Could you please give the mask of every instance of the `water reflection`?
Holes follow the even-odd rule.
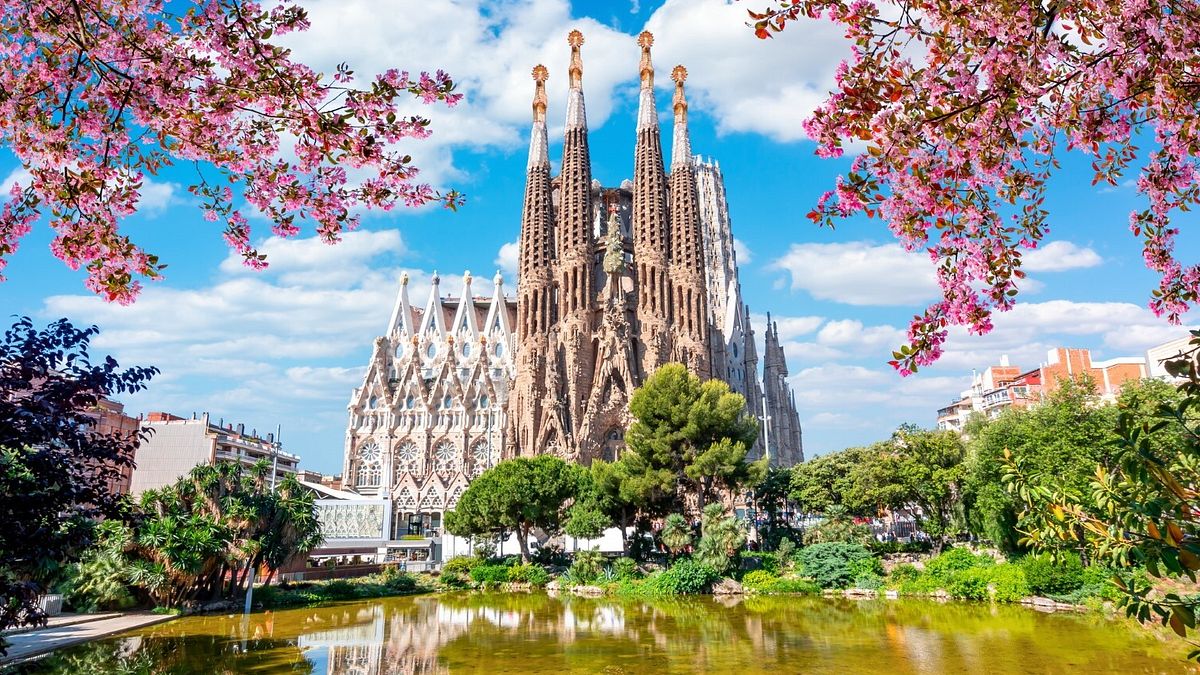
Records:
[[[1143,634],[1093,617],[1045,615],[1022,608],[914,601],[861,601],[799,597],[731,599],[690,598],[648,602],[587,598],[465,593],[393,599],[234,617],[191,617],[139,631],[131,636],[69,650],[22,670],[29,672],[111,673],[207,673],[278,672],[374,675],[397,673],[680,673],[703,672],[776,673],[942,673],[979,672],[1002,673],[1080,672],[1149,673],[1189,672],[1176,645],[1159,644]]]

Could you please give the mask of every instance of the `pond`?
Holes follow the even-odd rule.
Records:
[[[1021,607],[911,600],[855,600],[814,597],[688,598],[649,601],[548,596],[544,594],[455,593],[374,600],[239,616],[191,616],[61,652],[21,669],[29,673],[330,673],[364,675],[382,673],[610,673],[888,673],[1193,673],[1183,659],[1187,647],[1179,642],[1161,642],[1144,632],[1094,616],[1047,614]]]

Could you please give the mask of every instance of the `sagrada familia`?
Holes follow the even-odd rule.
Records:
[[[664,163],[651,57],[652,34],[641,33],[640,90],[633,180],[609,189],[592,178],[583,88],[582,33],[572,30],[565,133],[560,175],[552,176],[548,151],[546,67],[534,67],[533,117],[519,245],[519,264],[515,300],[506,295],[502,276],[495,275],[491,296],[475,296],[473,277],[467,272],[459,297],[443,297],[436,272],[424,307],[411,306],[405,275],[385,335],[377,338],[363,384],[352,393],[345,449],[344,484],[362,494],[392,497],[395,530],[420,520],[435,529],[472,478],[506,457],[550,453],[581,463],[619,458],[630,419],[628,404],[633,390],[663,364],[677,361],[702,378],[719,378],[747,399],[747,413],[760,418],[760,436],[750,458],[768,456],[772,465],[788,466],[803,460],[801,431],[777,328],[768,318],[761,385],[755,336],[741,293],[723,179],[718,164],[693,155],[689,139],[684,67],[672,70],[674,120],[669,173]]]

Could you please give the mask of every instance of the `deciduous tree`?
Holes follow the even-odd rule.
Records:
[[[532,458],[519,457],[501,462],[473,480],[461,497],[455,509],[446,514],[446,530],[457,536],[490,534],[502,531],[515,532],[519,542],[523,563],[530,560],[528,541],[534,527],[552,535],[559,532],[566,517],[568,505],[578,494],[581,468],[550,455],[542,455]]]
[[[140,434],[102,433],[95,426],[98,402],[103,398],[142,390],[157,370],[143,367],[123,369],[110,356],[95,360],[89,352],[90,339],[99,331],[94,327],[79,330],[63,318],[38,331],[28,318],[21,318],[6,332],[0,345],[0,524],[0,629],[44,622],[45,617],[34,601],[58,573],[91,543],[95,518],[119,516],[119,500],[109,487],[131,463]]]
[[[251,242],[249,214],[264,214],[276,236],[295,236],[306,219],[328,244],[356,225],[360,208],[390,209],[397,205],[416,206],[439,200],[452,207],[460,202],[457,193],[441,195],[417,181],[417,168],[396,144],[429,136],[429,120],[406,112],[413,102],[456,104],[460,97],[446,73],[412,75],[393,68],[356,87],[353,71],[344,63],[327,77],[296,61],[278,38],[310,27],[306,11],[289,0],[265,4],[251,0],[164,1],[160,0],[0,0],[0,142],[16,156],[23,168],[0,210],[0,271],[30,228],[43,217],[56,234],[51,250],[72,269],[87,268],[87,286],[106,299],[127,303],[136,298],[142,279],[159,279],[164,265],[120,230],[121,220],[138,210],[147,180],[180,161],[194,166],[196,177],[188,189],[197,199],[207,220],[222,224],[226,241],[253,268],[267,263]]]
[[[1136,170],[1136,187],[1146,198],[1145,208],[1130,213],[1129,228],[1141,241],[1147,266],[1161,276],[1148,305],[1174,321],[1199,299],[1200,265],[1177,259],[1173,248],[1178,229],[1172,215],[1192,208],[1200,197],[1198,91],[1195,73],[1200,64],[1200,16],[1194,3],[1171,0],[942,2],[931,0],[775,0],[771,8],[750,13],[756,33],[766,39],[802,17],[824,17],[843,26],[854,48],[836,72],[836,89],[803,125],[823,157],[840,156],[850,141],[866,146],[834,188],[823,195],[809,217],[824,225],[857,214],[881,218],[908,250],[926,250],[934,265],[943,296],[910,323],[908,343],[897,350],[893,364],[904,375],[938,359],[950,326],[964,326],[976,334],[990,331],[992,311],[1012,308],[1023,278],[1022,252],[1035,248],[1047,233],[1046,187],[1066,150],[1091,158],[1095,183],[1118,184]]]

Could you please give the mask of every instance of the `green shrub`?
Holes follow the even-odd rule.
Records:
[[[873,556],[866,558],[858,558],[850,561],[848,566],[852,577],[856,579],[863,576],[867,576],[882,577],[884,573],[882,562],[877,558]]]
[[[899,586],[907,582],[915,581],[923,575],[922,571],[911,564],[905,563],[894,566],[889,576],[889,580],[891,584]]]
[[[965,569],[954,574],[947,590],[953,597],[974,600],[992,600],[998,602],[1015,602],[1029,595],[1029,588],[1021,567],[1011,564],[1003,564]]]
[[[470,572],[470,578],[477,584],[484,587],[494,586],[505,582],[509,580],[509,567],[502,565],[483,565],[473,568]]]
[[[781,594],[816,594],[821,592],[821,588],[813,581],[807,579],[787,578],[779,578],[767,588],[766,592]]]
[[[615,559],[611,566],[614,576],[617,580],[636,579],[641,576],[636,561],[628,557],[623,557]]]
[[[591,583],[600,578],[603,570],[604,556],[597,548],[590,550],[580,550],[576,552],[574,562],[570,568],[570,578],[580,583]]]
[[[741,582],[744,587],[758,591],[763,591],[780,579],[770,571],[764,570],[756,570],[746,573]]]
[[[1030,595],[1030,589],[1023,571],[1018,565],[1010,564],[999,564],[988,568],[992,574],[993,595],[992,599],[997,602],[1017,602]]]
[[[70,576],[61,589],[70,605],[78,611],[91,612],[106,610],[124,610],[134,606],[136,601],[131,592],[125,571],[126,563],[119,552],[101,550],[91,552],[79,563],[72,566]]]
[[[461,575],[469,575],[474,568],[487,564],[485,560],[481,558],[473,556],[456,556],[448,560],[442,565],[442,574]]]
[[[932,558],[925,563],[925,571],[928,575],[948,581],[954,577],[956,573],[994,563],[990,556],[973,554],[968,548],[950,548],[939,555]]]
[[[870,573],[863,573],[856,577],[852,585],[853,589],[876,590],[883,586],[883,580],[881,576]]]
[[[383,580],[383,584],[388,591],[396,593],[405,593],[414,591],[417,587],[417,580],[413,576],[403,573],[397,573],[389,575]]]
[[[1079,557],[1074,554],[1067,554],[1063,559],[1056,561],[1047,554],[1026,556],[1020,563],[1032,594],[1049,596],[1068,594],[1084,586],[1084,569]]]
[[[675,562],[670,568],[647,580],[647,584],[652,592],[664,595],[699,594],[708,592],[712,586],[720,577],[716,571],[709,567],[689,558],[684,558]]]
[[[325,583],[318,591],[320,595],[331,600],[339,600],[352,599],[358,596],[356,585],[350,581],[342,579],[337,579]]]
[[[528,583],[538,587],[544,586],[550,581],[550,575],[542,566],[532,563],[521,564],[506,568],[508,581],[519,583]]]
[[[830,542],[807,546],[798,553],[798,560],[805,575],[812,577],[821,588],[845,588],[856,578],[851,568],[851,563],[873,558],[872,554],[862,545],[842,542]],[[861,566],[869,563],[857,562]]]

